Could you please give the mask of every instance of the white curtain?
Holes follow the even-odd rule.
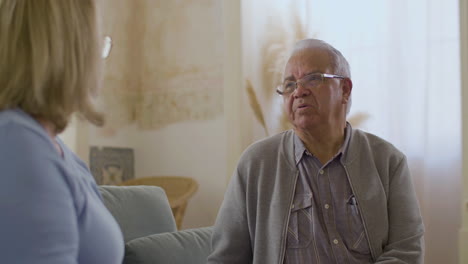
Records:
[[[323,39],[342,51],[350,62],[353,84],[353,104],[350,116],[362,113],[368,117],[359,127],[391,142],[407,155],[419,199],[426,228],[426,264],[458,263],[458,232],[461,222],[461,100],[459,34],[458,0],[403,0],[381,1],[370,0],[340,1],[283,1],[279,0],[257,1],[243,0],[244,75],[246,79],[251,79],[263,105],[267,123],[271,131],[277,117],[273,114],[281,101],[275,97],[269,98],[261,88],[263,82],[258,74],[264,66],[258,54],[262,54],[261,39],[268,35],[264,33],[272,30],[266,21],[279,20],[291,30],[294,25],[294,17],[299,17],[305,27],[307,36]],[[252,141],[265,136],[263,130],[252,117]]]

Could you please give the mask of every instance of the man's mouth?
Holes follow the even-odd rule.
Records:
[[[310,107],[310,105],[306,104],[301,104],[298,106],[298,110],[299,109]]]

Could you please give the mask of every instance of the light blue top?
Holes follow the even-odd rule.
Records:
[[[121,231],[115,220],[103,204],[95,182],[86,165],[58,139],[65,156],[60,156],[46,132],[33,118],[20,109],[0,111],[0,263],[18,263],[53,264],[122,264],[124,245]]]

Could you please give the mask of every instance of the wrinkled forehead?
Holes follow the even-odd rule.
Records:
[[[333,62],[332,58],[330,54],[326,49],[319,47],[314,47],[297,51],[293,53],[287,62],[284,70],[283,79],[299,79],[308,74],[317,72],[320,73],[332,73],[333,66]]]

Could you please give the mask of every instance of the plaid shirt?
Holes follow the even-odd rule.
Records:
[[[327,264],[331,263],[342,264],[346,263],[353,264],[372,263],[368,242],[360,215],[359,210],[348,180],[346,171],[341,162],[341,158],[346,154],[351,129],[348,123],[343,145],[336,155],[324,165],[314,156],[308,152],[299,137],[295,135],[294,144],[296,163],[299,170],[299,176],[297,181],[294,199],[291,211],[288,229],[286,253],[284,263],[290,264],[301,263],[316,263]]]

